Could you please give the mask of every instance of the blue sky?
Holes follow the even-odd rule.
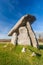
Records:
[[[36,21],[32,24],[33,30],[39,32],[43,32],[43,0],[0,0],[0,38],[10,38],[7,36],[9,31],[16,23],[20,18],[21,17],[26,14],[31,14],[35,16],[36,17]]]

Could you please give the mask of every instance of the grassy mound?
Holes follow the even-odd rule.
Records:
[[[0,44],[0,65],[43,65],[43,49],[41,49],[39,50],[30,46],[18,46],[20,45],[16,46],[15,46],[11,44],[6,43],[8,44]],[[27,52],[23,53],[21,51],[23,47],[27,48],[26,49],[26,51]],[[31,55],[34,51],[36,54],[36,56],[35,57],[31,57]],[[40,55],[41,55],[41,56],[40,57]]]

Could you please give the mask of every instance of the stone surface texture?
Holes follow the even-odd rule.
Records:
[[[29,36],[28,35],[26,27],[20,27],[19,30],[18,40],[18,44],[21,45],[31,45]]]
[[[34,33],[29,22],[27,22],[26,27],[27,25],[28,32],[30,36],[33,47],[38,47],[38,42],[37,41]]]
[[[13,33],[11,41],[12,44],[16,45],[17,41],[17,34],[15,33]]]
[[[15,45],[17,44],[20,45],[30,45],[34,47],[38,48],[38,42],[36,37],[32,29],[31,25],[35,19],[35,17],[30,15],[26,15],[21,18],[20,19],[17,23],[11,30],[8,34],[10,36],[12,36],[11,43]]]

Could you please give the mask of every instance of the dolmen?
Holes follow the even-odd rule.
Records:
[[[38,48],[38,41],[32,28],[32,26],[31,26],[36,19],[34,16],[28,14],[26,15],[25,15],[22,17],[20,19],[9,32],[8,35],[9,36],[11,36],[11,43],[15,45],[18,45],[16,44],[21,45],[28,45]]]

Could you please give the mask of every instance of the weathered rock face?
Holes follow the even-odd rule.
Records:
[[[32,29],[31,28],[30,23],[28,21],[26,25],[27,26],[28,32],[30,36],[33,47],[37,47],[36,48],[38,47],[38,42]]]
[[[20,27],[19,30],[18,40],[18,44],[21,45],[31,45],[29,36],[28,35],[26,27]]]
[[[17,42],[17,34],[15,33],[14,32],[12,36],[11,43],[13,43],[15,46]]]
[[[21,18],[16,25],[11,30],[8,35],[7,35],[12,36],[11,43],[13,43],[14,45],[16,45],[16,43],[20,45],[32,45],[32,46],[37,48],[38,47],[38,42],[34,33],[32,29],[31,25],[33,21],[35,20],[35,17],[30,15],[26,15]],[[21,27],[21,26],[23,26]],[[17,32],[15,33],[15,32]],[[17,33],[17,34],[16,34]],[[19,35],[18,35],[19,34]]]

